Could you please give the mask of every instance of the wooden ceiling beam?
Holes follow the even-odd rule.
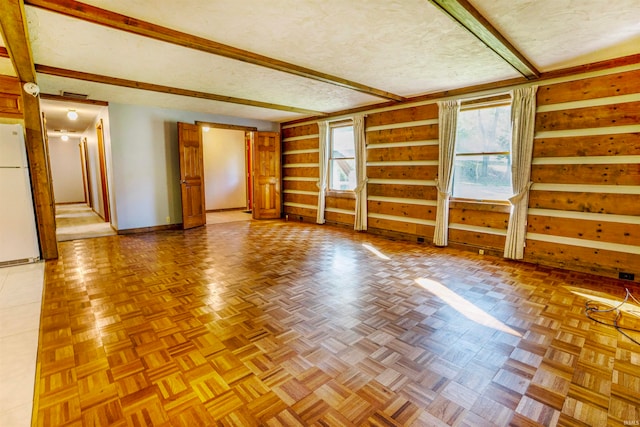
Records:
[[[40,93],[40,99],[44,100],[59,101],[59,102],[72,103],[101,106],[107,106],[110,104],[106,101],[88,99],[84,99],[67,96],[58,95],[54,94]]]
[[[195,124],[203,127],[207,127],[211,128],[228,130],[253,131],[257,131],[258,129],[257,127],[253,127],[237,125],[233,125],[227,124],[217,123],[202,121],[195,121]]]
[[[2,11],[0,14],[0,28],[5,42],[7,55],[12,61],[14,68],[19,79],[23,82],[36,82],[36,78],[27,31],[23,5],[21,1],[17,0],[3,0]]]
[[[538,78],[540,73],[499,31],[470,4],[468,0],[428,0],[434,5],[460,24],[525,77],[530,80]]]
[[[326,116],[328,113],[282,105],[220,95],[204,92],[161,85],[89,73],[37,64],[35,66],[36,72],[49,75],[104,84],[130,88],[184,96],[209,100],[246,105],[256,107],[291,112],[308,115],[315,115]]]
[[[193,49],[272,69],[342,87],[385,99],[397,101],[404,101],[404,97],[335,76],[230,46],[124,15],[72,0],[25,0],[25,4],[108,27]]]

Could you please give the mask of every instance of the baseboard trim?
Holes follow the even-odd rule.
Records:
[[[56,202],[55,204],[56,206],[60,205],[60,206],[76,204],[85,204],[86,206],[86,201],[79,201],[73,202],[74,201],[70,202]],[[88,205],[87,206],[88,208]]]
[[[28,258],[20,259],[5,261],[0,262],[0,268],[4,267],[8,267],[21,265],[35,263],[39,261],[39,257],[35,257],[37,258]]]

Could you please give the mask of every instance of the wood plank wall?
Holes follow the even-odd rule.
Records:
[[[620,271],[635,273],[637,282],[640,276],[640,69],[621,72],[605,71],[588,78],[561,78],[539,86],[530,205],[525,261],[616,277]],[[437,192],[435,186],[438,161],[438,110],[435,101],[370,111],[366,119],[369,232],[401,237],[415,241],[432,242],[435,222]],[[315,222],[318,196],[318,124],[308,123],[282,125],[283,144],[284,212],[291,218]],[[449,245],[502,256],[510,209],[508,204],[484,203],[455,200],[450,205]],[[337,198],[330,194],[326,201],[326,222],[353,226],[354,200]]]
[[[283,193],[284,207],[283,212],[291,219],[297,219],[314,222],[317,214],[318,194],[319,166],[318,160],[319,156],[319,144],[318,125],[314,123],[295,127],[281,129],[282,140],[283,170]]]
[[[620,271],[635,273],[637,281],[640,271],[640,69],[579,80],[540,86],[538,90],[532,178],[533,183],[529,205],[527,245],[524,260],[614,276]]]

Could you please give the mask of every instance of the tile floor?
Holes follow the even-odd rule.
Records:
[[[44,271],[44,261],[39,263],[0,268],[0,426],[7,427],[30,426],[33,402],[34,382],[35,377]]]

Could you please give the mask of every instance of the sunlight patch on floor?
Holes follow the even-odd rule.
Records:
[[[515,336],[522,337],[522,335],[502,322],[449,289],[440,283],[436,281],[424,278],[420,278],[415,280],[418,285],[437,296],[448,305],[470,320],[487,327],[511,334]]]
[[[390,258],[371,245],[369,244],[363,243],[365,244],[362,244],[363,247],[371,252],[379,258],[386,260],[390,260]]]

